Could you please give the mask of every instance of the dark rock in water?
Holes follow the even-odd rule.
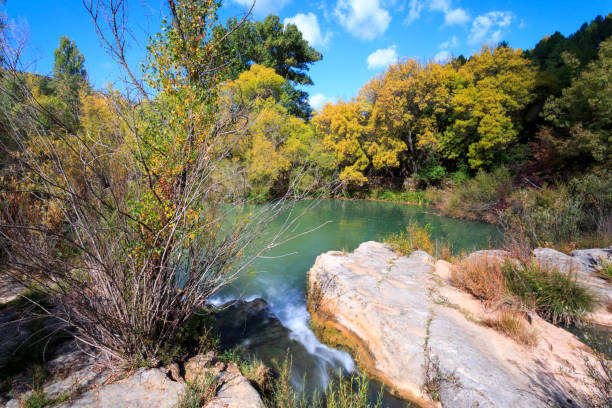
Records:
[[[249,302],[239,300],[230,302],[220,307],[213,313],[219,332],[222,349],[228,350],[238,347],[238,352],[243,358],[254,357],[259,359],[270,367],[275,367],[275,363],[282,363],[287,355],[291,356],[293,363],[293,371],[294,383],[299,386],[305,373],[307,384],[318,384],[321,380],[319,374],[327,377],[330,373],[320,371],[326,370],[300,343],[290,338],[290,331],[282,325],[280,321],[274,314],[265,300],[259,298]]]

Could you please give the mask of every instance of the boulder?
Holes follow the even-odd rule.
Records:
[[[189,359],[185,364],[185,380],[192,383],[204,377],[209,373],[216,376],[225,369],[225,365],[222,363],[215,365],[217,362],[217,356],[215,352],[211,351],[205,354],[199,354]]]
[[[215,398],[206,405],[205,408],[265,408],[263,403],[259,394],[245,377],[241,375],[240,370],[234,363],[229,363],[225,371],[220,373],[219,378],[222,384]]]
[[[602,263],[602,259],[607,261],[612,262],[612,249],[598,248],[593,249],[575,250],[570,253],[573,258],[590,267],[595,268],[600,267]]]
[[[407,257],[399,256],[382,243],[368,242],[362,244],[351,254],[329,252],[319,256],[309,272],[309,306],[315,325],[330,327],[329,333],[340,333],[368,373],[384,382],[401,396],[424,406],[473,407],[537,407],[557,405],[561,407],[581,406],[580,395],[586,395],[584,357],[590,350],[570,333],[546,322],[536,315],[530,316],[531,324],[539,339],[537,346],[525,346],[482,324],[482,319],[488,313],[479,301],[451,286],[448,281],[450,264],[444,262],[438,263],[442,274],[438,275],[432,257],[418,250]],[[438,395],[425,392],[425,378],[441,386]]]
[[[207,375],[213,375],[219,381],[220,385],[215,398],[204,407],[209,408],[265,408],[259,394],[251,384],[242,374],[238,366],[234,363],[225,364],[217,361],[217,355],[213,352],[209,352],[204,355],[197,355],[186,362],[185,367],[185,378],[188,383],[197,381]]]

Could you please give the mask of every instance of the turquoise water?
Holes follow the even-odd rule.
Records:
[[[332,250],[353,251],[360,243],[371,240],[379,240],[392,233],[403,231],[408,223],[415,221],[421,225],[430,224],[432,238],[445,240],[450,243],[454,252],[484,248],[496,243],[500,235],[494,226],[484,223],[452,219],[437,215],[434,210],[419,206],[369,201],[323,200],[314,207],[304,213],[296,223],[292,233],[298,234],[320,226],[317,230],[290,241],[268,252],[265,258],[258,259],[246,274],[216,296],[214,303],[218,305],[237,298],[249,300],[261,297],[270,305],[270,309],[288,331],[289,340],[300,345],[306,351],[299,353],[299,361],[295,361],[297,368],[301,366],[305,373],[296,373],[297,384],[304,374],[312,387],[322,389],[338,370],[348,372],[354,369],[354,363],[347,353],[329,348],[318,341],[309,326],[310,318],[305,306],[306,274],[319,254]],[[263,352],[261,343],[245,335],[244,344],[253,354],[258,354],[258,348]],[[313,204],[310,200],[296,203],[291,214],[299,214]],[[281,228],[287,217],[280,216],[268,226],[271,232]],[[400,406],[388,395],[383,405],[390,408]],[[284,350],[276,358],[283,359]],[[249,348],[253,343],[260,346]]]

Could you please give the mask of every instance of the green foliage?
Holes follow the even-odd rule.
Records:
[[[422,169],[421,172],[417,173],[416,178],[422,182],[428,185],[432,185],[440,183],[445,177],[447,173],[445,167],[438,165],[433,165],[433,166]]]
[[[79,96],[79,91],[87,84],[87,74],[84,66],[85,59],[76,46],[76,44],[67,37],[62,36],[58,47],[54,53],[54,77],[53,86],[59,101],[60,106],[64,104],[67,110],[71,115],[71,120],[75,123],[71,126],[75,126],[78,121],[78,117],[80,105]],[[41,89],[45,90],[45,85],[43,82]]]
[[[76,78],[77,81],[86,79],[86,71],[84,66],[85,60],[83,56],[79,51],[75,43],[66,36],[62,36],[60,39],[60,43],[54,54],[54,76],[61,79],[68,78]]]
[[[523,303],[532,308],[543,318],[550,321],[554,324],[561,323],[567,325],[581,320],[584,314],[592,310],[596,303],[596,296],[577,283],[575,276],[571,273],[563,273],[555,269],[542,267],[533,262],[507,261],[502,268],[508,290],[519,298]]]
[[[559,91],[568,86],[574,73],[571,66],[565,65],[564,55],[571,54],[578,60],[579,66],[576,70],[583,70],[591,61],[596,58],[600,43],[612,35],[612,14],[605,17],[598,16],[588,24],[584,23],[579,30],[567,37],[557,31],[553,34],[544,38],[531,50],[525,52],[526,56],[538,64],[541,70],[554,78],[554,90]]]
[[[373,189],[368,194],[368,198],[376,200],[400,203],[409,203],[422,205],[426,205],[430,203],[425,191],[418,190],[412,191],[401,191],[385,190],[381,190]]]
[[[34,390],[22,403],[22,408],[43,408],[52,405],[55,401],[51,398],[44,392],[41,390]]]
[[[612,86],[608,85],[612,82],[612,37],[599,45],[599,51],[595,60],[588,64],[587,68],[577,77],[572,80],[571,86],[563,90],[561,97],[548,99],[544,106],[543,115],[548,122],[553,125],[553,134],[549,141],[556,153],[566,162],[562,167],[574,171],[597,165],[612,170]]]

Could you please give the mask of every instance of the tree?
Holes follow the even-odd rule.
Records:
[[[570,87],[564,89],[561,96],[557,98],[549,98],[544,107],[543,116],[548,123],[553,126],[553,131],[544,132],[540,133],[540,140],[546,139],[557,154],[557,159],[564,162],[563,167],[572,171],[583,171],[596,165],[612,170],[612,38],[601,43],[597,59],[591,62],[573,82]]]
[[[533,98],[536,70],[527,59],[522,56],[522,51],[506,47],[494,49],[485,46],[480,53],[473,56],[457,71],[456,89],[452,98],[453,113],[450,126],[440,136],[440,148],[446,158],[461,161],[466,159],[472,169],[487,168],[500,161],[500,156],[504,149],[516,141],[520,128],[520,112]]]
[[[291,115],[283,103],[286,98],[286,80],[275,72],[274,69],[255,64],[233,81],[228,82],[224,87],[225,109],[231,110],[238,106],[245,106],[249,113],[249,125],[244,138],[233,148],[233,159],[237,160],[244,168],[244,172],[248,182],[250,196],[257,201],[268,200],[274,195],[284,195],[293,182],[288,170],[302,168],[310,162],[314,139],[314,129],[302,119]],[[309,182],[300,179],[301,189],[307,189]]]
[[[85,85],[87,81],[87,74],[85,68],[85,59],[78,49],[75,43],[65,36],[61,36],[58,48],[54,51],[54,83],[56,92],[58,97],[67,107],[68,112],[72,115],[73,121],[78,122],[79,102],[79,89]]]
[[[340,101],[336,104],[326,104],[317,114],[312,121],[318,133],[322,135],[322,144],[325,150],[331,152],[334,157],[333,165],[340,171],[339,180],[353,186],[360,186],[369,181],[364,172],[371,163],[366,153],[363,138],[366,131],[367,117],[362,105],[357,99],[349,102]]]
[[[285,101],[285,105],[291,114],[307,118],[311,115],[307,99],[307,93],[295,87],[298,85],[312,85],[314,81],[307,75],[310,65],[322,59],[322,55],[309,45],[295,25],[291,24],[284,26],[276,15],[270,15],[262,22],[247,22],[239,26],[236,19],[229,19],[226,25],[215,27],[215,37],[227,39],[221,44],[223,50],[222,55],[229,56],[227,74],[230,79],[237,79],[240,74],[248,69],[251,65],[256,64],[271,68],[278,74],[287,80],[289,85],[287,91],[289,98]]]
[[[407,60],[390,67],[382,76],[373,80],[362,89],[361,94],[367,102],[369,108],[369,135],[367,143],[367,150],[372,160],[373,167],[377,170],[398,168],[402,165],[402,175],[417,174],[421,166],[437,148],[437,135],[444,121],[444,116],[450,108],[450,102],[454,84],[454,69],[449,65],[443,66],[432,62],[425,66],[414,60]]]

